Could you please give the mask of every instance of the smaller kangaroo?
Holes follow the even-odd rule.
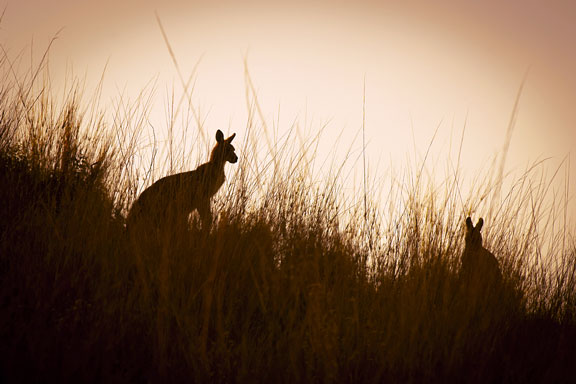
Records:
[[[484,284],[497,283],[501,281],[501,274],[499,264],[496,258],[493,254],[483,247],[482,242],[482,236],[480,232],[484,223],[481,217],[475,227],[470,217],[467,217],[466,222],[465,247],[461,257],[462,267],[461,271],[462,275],[466,280]]]
[[[216,133],[216,144],[211,153],[209,161],[201,165],[195,170],[163,177],[144,190],[132,206],[127,217],[127,230],[137,225],[149,228],[159,228],[168,225],[175,225],[187,228],[189,214],[196,209],[201,219],[203,230],[209,230],[212,223],[212,214],[210,206],[210,201],[223,184],[225,180],[224,166],[226,162],[236,163],[238,158],[231,143],[235,136],[235,132],[225,140],[222,132],[219,129]]]

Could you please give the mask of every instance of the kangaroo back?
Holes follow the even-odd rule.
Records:
[[[142,193],[134,203],[128,215],[127,224],[130,227],[139,224],[158,227],[167,225],[171,222],[175,222],[183,220],[180,216],[188,215],[197,206],[201,196],[194,187],[196,178],[193,171],[164,177],[157,181],[145,190]]]

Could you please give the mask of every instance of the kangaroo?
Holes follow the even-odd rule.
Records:
[[[216,133],[216,144],[211,153],[209,161],[201,165],[195,170],[163,177],[144,190],[130,209],[127,219],[127,228],[130,229],[136,225],[159,228],[168,225],[175,225],[187,228],[189,214],[196,209],[200,217],[202,225],[202,230],[209,230],[212,223],[212,214],[210,206],[210,201],[223,184],[225,180],[224,166],[226,162],[237,163],[238,157],[231,143],[235,136],[235,132],[225,140],[222,132],[219,129]]]
[[[493,254],[483,247],[482,242],[482,236],[480,232],[484,223],[481,217],[475,227],[470,217],[467,217],[466,222],[465,247],[461,257],[462,267],[461,272],[463,277],[469,281],[473,281],[479,283],[487,284],[500,282],[501,278],[501,274],[499,264],[496,258]]]

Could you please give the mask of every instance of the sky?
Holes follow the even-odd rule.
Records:
[[[199,61],[193,99],[205,120],[205,128],[243,135],[246,123],[244,63],[245,59],[265,117],[286,129],[298,118],[314,130],[327,123],[326,154],[334,150],[330,138],[343,132],[344,142],[351,142],[361,128],[365,95],[367,156],[374,175],[390,166],[402,166],[413,151],[424,153],[439,126],[430,154],[431,159],[445,158],[465,128],[463,166],[472,175],[485,168],[502,149],[518,89],[526,75],[506,168],[520,173],[537,160],[550,157],[551,173],[570,153],[573,163],[576,144],[576,114],[573,104],[576,97],[576,2],[565,0],[458,1],[454,0],[360,1],[227,1],[7,0],[0,28],[0,41],[12,56],[30,48],[37,62],[53,36],[59,35],[51,48],[50,63],[57,83],[58,73],[85,76],[87,87],[96,85],[105,69],[104,99],[116,100],[119,94],[133,98],[153,80],[155,89],[149,123],[160,130],[166,125],[167,103],[173,88],[181,92],[180,82],[155,16],[159,16],[185,78]],[[570,167],[572,195],[576,187],[576,166]],[[576,203],[571,203],[571,215],[576,218]]]

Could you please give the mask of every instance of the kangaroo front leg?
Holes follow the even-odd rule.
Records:
[[[207,200],[207,201],[200,204],[199,205],[197,209],[202,222],[202,230],[210,230],[212,223],[212,215],[210,205],[210,200]]]

